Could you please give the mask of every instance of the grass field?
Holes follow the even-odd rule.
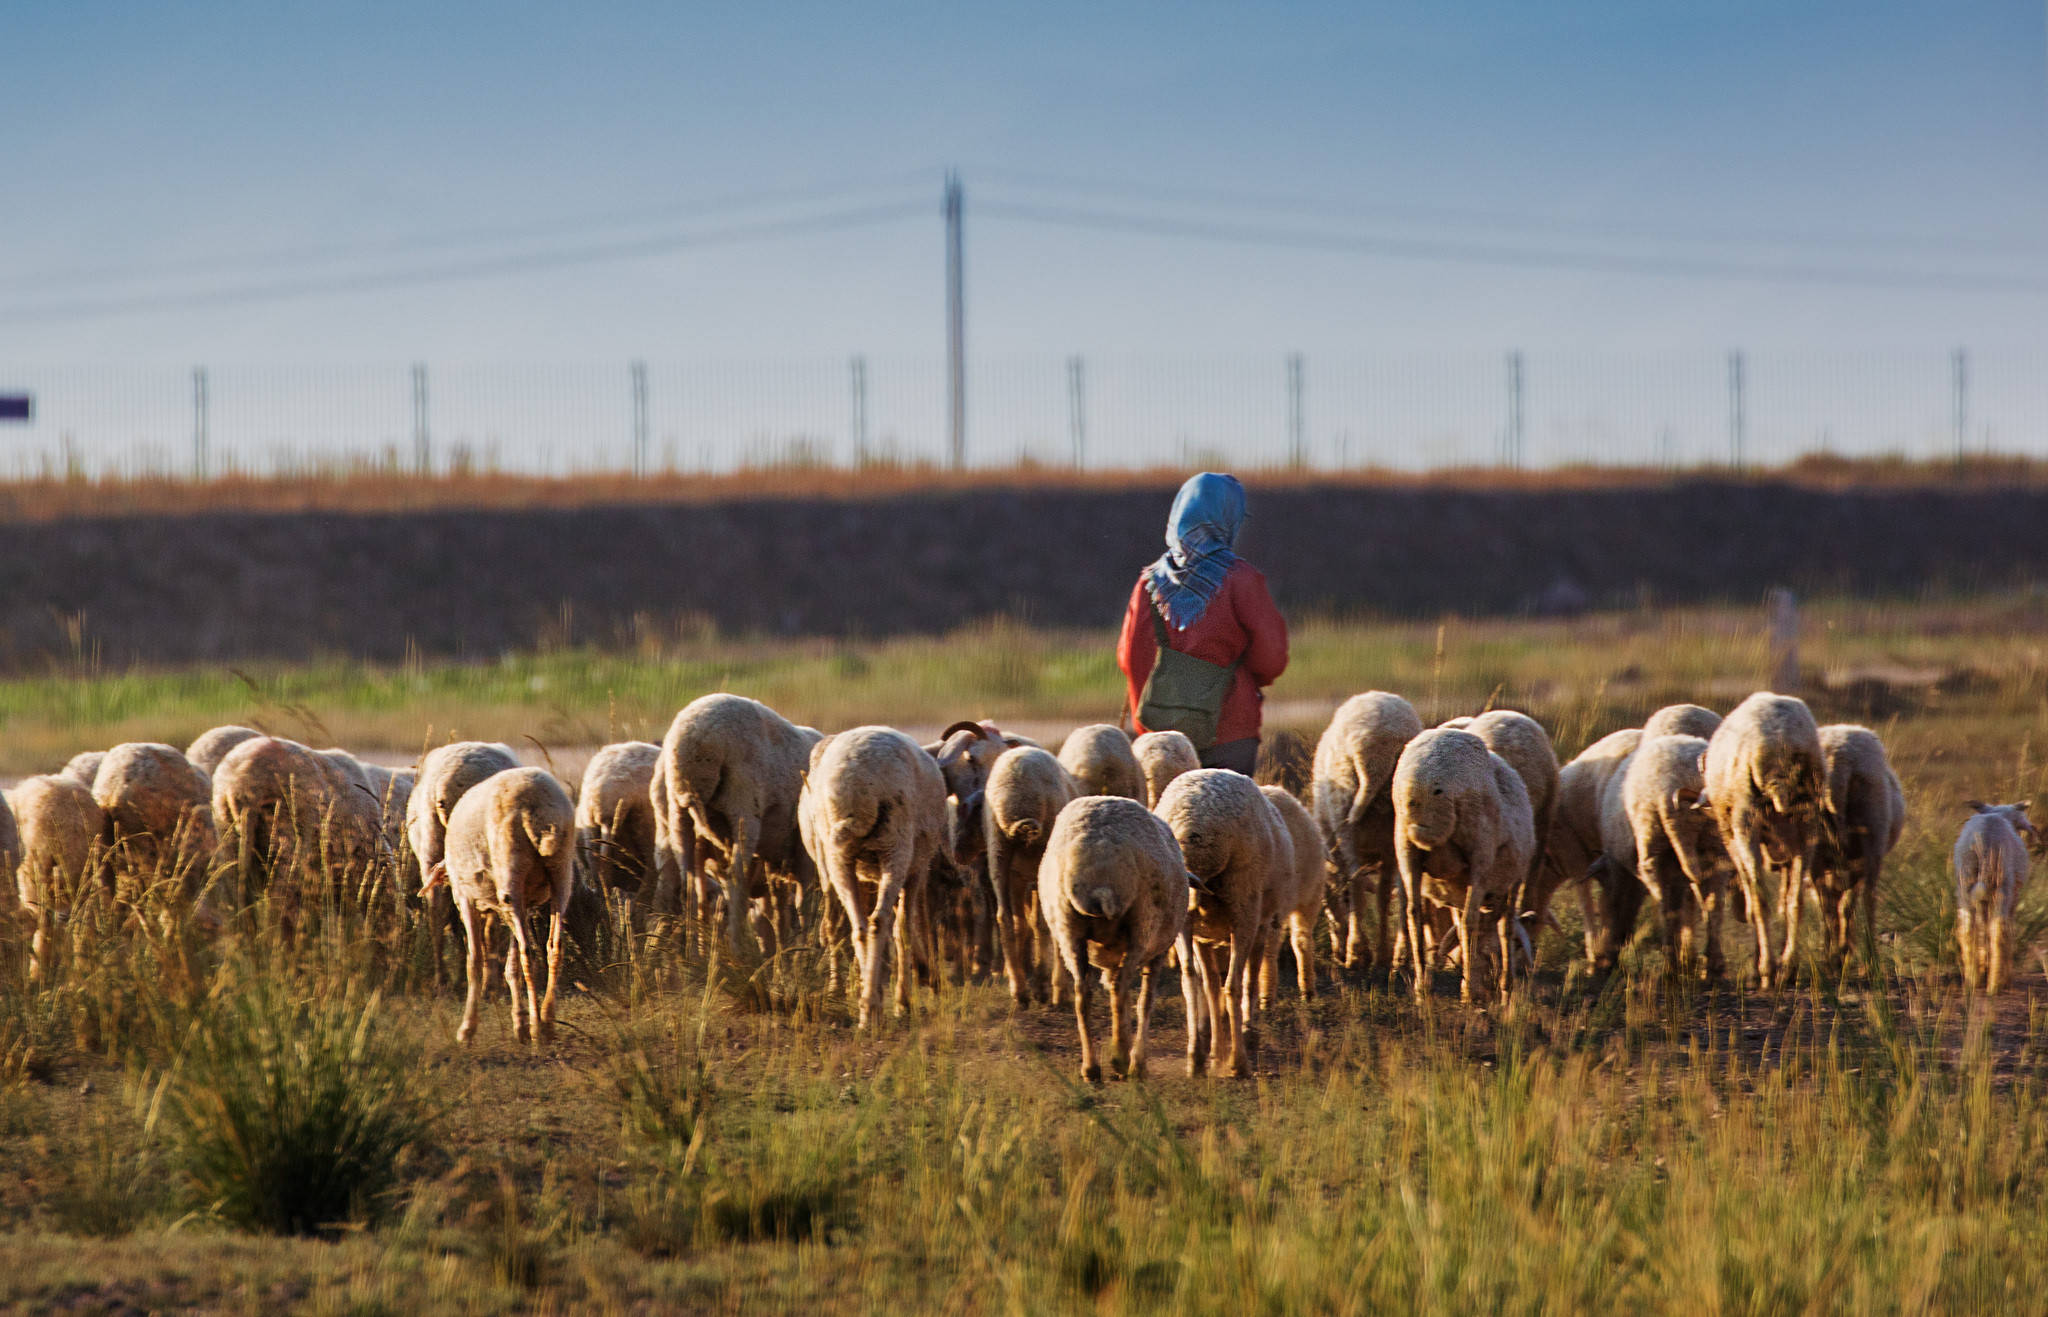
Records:
[[[418,921],[380,896],[328,909],[289,946],[264,912],[210,934],[160,894],[76,920],[76,952],[49,985],[31,989],[19,937],[0,940],[0,1307],[73,1311],[507,1312],[533,1310],[1343,1311],[1776,1313],[2028,1310],[2048,1288],[2048,1021],[2037,959],[1994,1010],[1955,987],[1945,855],[1966,796],[2015,799],[2048,787],[2048,602],[2027,597],[1940,604],[1810,606],[1802,655],[1822,719],[1868,718],[1888,739],[1912,812],[1883,893],[1874,970],[1773,995],[1664,982],[1658,948],[1644,940],[1604,990],[1571,968],[1570,937],[1546,938],[1538,981],[1511,1013],[1459,1007],[1448,976],[1422,1005],[1368,978],[1275,1011],[1254,1081],[1191,1080],[1181,1075],[1179,995],[1163,994],[1146,1083],[1080,1087],[1069,1013],[1013,1010],[997,987],[950,987],[874,1037],[859,1037],[807,954],[748,975],[640,938],[617,917],[574,960],[560,1038],[541,1050],[514,1045],[498,987],[474,1048],[454,1046],[460,990],[434,986]],[[658,733],[678,705],[709,688],[741,689],[817,725],[939,722],[973,714],[1050,725],[1115,716],[1118,690],[1105,636],[990,627],[933,640],[831,644],[700,642],[657,654],[551,653],[486,666],[58,674],[0,685],[0,743],[14,772],[50,767],[76,749],[137,735],[180,741],[215,721],[256,721],[288,735],[398,751],[458,733],[567,747]],[[1506,703],[1542,717],[1566,753],[1674,698],[1725,707],[1761,681],[1767,661],[1758,613],[1639,612],[1548,623],[1299,626],[1293,667],[1273,696],[1274,723],[1310,729],[1327,703],[1372,685],[1404,691],[1431,718]],[[2024,905],[2031,942],[2048,930],[2048,900]]]

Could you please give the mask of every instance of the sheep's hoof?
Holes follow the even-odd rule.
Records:
[[[1225,1070],[1225,1077],[1232,1079],[1246,1079],[1251,1077],[1251,1068],[1244,1060],[1240,1059],[1231,1063]]]
[[[1102,1081],[1101,1068],[1099,1064],[1089,1064],[1083,1066],[1081,1072],[1083,1081],[1092,1085],[1099,1085]]]
[[[458,1028],[456,1036],[458,1044],[466,1046],[471,1042],[474,1034],[474,1025],[464,1024]]]

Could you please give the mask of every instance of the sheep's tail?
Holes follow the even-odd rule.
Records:
[[[1345,818],[1347,826],[1357,828],[1367,812],[1387,787],[1385,777],[1375,777],[1363,756],[1353,753],[1352,759],[1359,783],[1353,803]]]
[[[831,831],[832,839],[837,846],[844,849],[875,835],[887,822],[891,809],[889,802],[885,800],[877,804],[872,819],[866,822],[856,818],[841,817],[832,824]]]
[[[1005,836],[1014,843],[1028,846],[1037,843],[1044,835],[1044,828],[1038,819],[1026,817],[1015,821],[1001,828]]]
[[[537,825],[534,815],[529,811],[523,811],[521,817],[522,829],[537,853],[544,858],[551,858],[561,852],[564,842],[564,830],[558,825]]]
[[[1114,918],[1123,914],[1130,904],[1129,895],[1104,883],[1072,894],[1069,899],[1074,909],[1083,916],[1093,918]]]

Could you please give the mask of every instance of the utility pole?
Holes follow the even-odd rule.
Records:
[[[1067,358],[1066,369],[1073,465],[1077,470],[1086,466],[1086,438],[1084,376],[1084,364],[1082,356],[1074,355]]]
[[[648,398],[646,365],[644,361],[633,361],[630,367],[632,398],[632,467],[635,478],[644,478],[648,473]]]
[[[965,422],[965,367],[963,274],[963,223],[964,195],[958,173],[950,170],[946,174],[942,207],[946,231],[948,374],[950,463],[956,469],[964,467],[966,447]]]
[[[1968,355],[1966,349],[1958,348],[1952,352],[1952,395],[1954,442],[1954,460],[1960,467],[1966,456],[1968,420]]]
[[[855,467],[864,467],[868,460],[868,416],[867,363],[863,356],[856,355],[850,359],[850,377],[852,420],[852,440]]]
[[[208,477],[209,417],[209,383],[207,370],[202,367],[193,370],[193,400],[194,410],[193,457],[194,480],[204,482]]]
[[[413,432],[416,472],[423,477],[432,473],[432,457],[428,424],[427,370],[424,363],[416,363],[411,367]]]
[[[1299,352],[1288,355],[1287,361],[1288,417],[1288,439],[1289,465],[1297,470],[1307,465],[1304,404],[1304,358]]]
[[[1745,359],[1741,351],[1731,351],[1727,357],[1730,452],[1731,467],[1739,471],[1744,468],[1746,457]]]
[[[1507,357],[1508,416],[1501,457],[1502,465],[1512,468],[1519,468],[1522,462],[1524,430],[1524,359],[1521,350],[1510,351]]]

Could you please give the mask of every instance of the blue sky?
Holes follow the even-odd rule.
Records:
[[[936,354],[942,346],[939,170],[957,165],[968,186],[970,336],[977,354],[1372,352],[1397,347],[1696,351],[2041,344],[2048,315],[2048,41],[2041,4],[1669,4],[455,6],[16,3],[8,6],[0,108],[0,359],[46,363],[529,361]],[[1002,201],[1194,222],[1694,263],[2034,280],[2034,291],[1690,278],[1418,260],[1034,224],[994,213]],[[922,210],[877,226],[477,279],[201,305],[223,290],[323,280],[899,202]],[[691,217],[686,208],[709,199],[847,185],[845,197]],[[174,303],[148,313],[77,315],[80,304]],[[440,234],[509,231],[528,237],[420,246]]]

